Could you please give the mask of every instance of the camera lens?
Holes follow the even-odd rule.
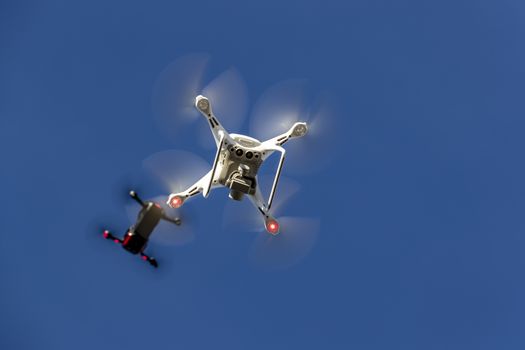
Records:
[[[249,151],[246,153],[246,158],[251,159],[253,157],[253,153]]]
[[[242,156],[243,154],[243,150],[241,149],[237,149],[236,154],[238,156]]]

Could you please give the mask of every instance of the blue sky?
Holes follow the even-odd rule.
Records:
[[[3,163],[0,175],[3,198],[0,265],[0,349],[184,348],[195,349],[524,349],[525,310],[523,277],[525,168],[523,161],[525,116],[525,48],[523,44],[525,7],[519,1],[371,1],[196,2],[72,1],[4,1],[0,6],[0,141]],[[338,102],[335,130],[344,138],[335,163],[315,173],[295,175],[285,165],[284,174],[303,186],[286,208],[289,215],[319,216],[323,225],[315,246],[307,257],[287,270],[267,271],[249,263],[251,236],[221,225],[226,191],[186,204],[196,221],[196,240],[182,247],[151,245],[168,268],[157,272],[107,243],[86,237],[86,229],[94,220],[124,230],[129,223],[123,205],[113,195],[124,177],[139,170],[142,160],[155,152],[175,148],[193,150],[211,162],[213,150],[202,148],[189,130],[182,139],[167,139],[153,123],[151,99],[154,82],[165,67],[179,56],[198,51],[210,53],[215,74],[232,65],[242,72],[252,104],[269,86],[288,78],[307,78],[315,89],[331,91]],[[238,131],[248,132],[248,121]]]

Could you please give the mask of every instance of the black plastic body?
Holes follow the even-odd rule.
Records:
[[[163,209],[157,204],[148,201],[144,206],[139,213],[135,225],[131,226],[125,235],[122,242],[122,247],[126,250],[133,254],[142,253],[146,247],[150,236],[157,225],[163,216]]]

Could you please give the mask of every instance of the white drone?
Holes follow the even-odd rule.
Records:
[[[290,139],[304,136],[308,130],[307,124],[303,122],[297,122],[286,132],[263,142],[245,135],[228,133],[221,124],[213,113],[209,99],[199,94],[195,100],[195,107],[207,120],[217,146],[217,150],[212,168],[208,173],[184,191],[170,194],[167,203],[172,208],[180,208],[186,200],[202,192],[203,196],[207,198],[211,190],[221,186],[230,188],[229,198],[239,201],[246,195],[263,216],[265,227],[268,233],[276,236],[279,232],[279,223],[269,212],[272,204],[284,161],[286,152],[282,145]],[[264,200],[258,184],[257,173],[262,163],[275,151],[280,152],[281,154],[268,200]]]

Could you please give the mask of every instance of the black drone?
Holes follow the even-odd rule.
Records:
[[[150,236],[161,219],[168,221],[177,225],[181,225],[181,220],[178,218],[173,218],[166,215],[164,209],[158,204],[151,201],[144,202],[135,191],[130,191],[129,194],[136,202],[140,204],[142,208],[138,214],[136,223],[129,228],[122,239],[115,236],[108,230],[104,230],[103,233],[104,238],[113,240],[116,243],[121,244],[123,248],[132,254],[136,255],[139,254],[143,260],[148,261],[153,267],[159,267],[156,259],[144,253]]]

